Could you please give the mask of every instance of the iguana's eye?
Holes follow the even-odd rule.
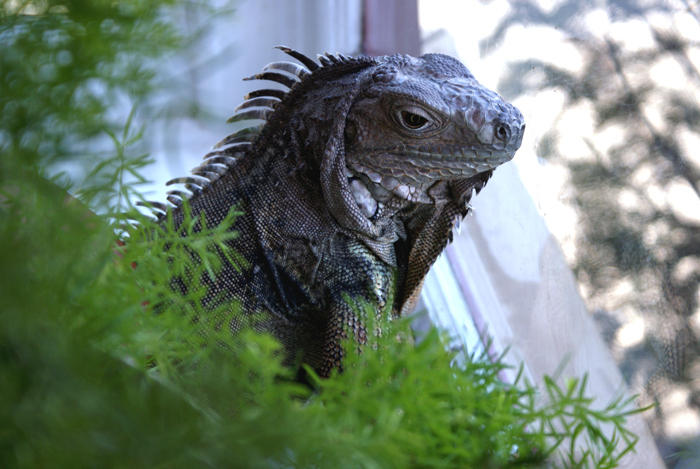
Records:
[[[419,129],[428,123],[428,119],[420,115],[416,114],[406,111],[401,111],[401,120],[405,126],[411,129]]]

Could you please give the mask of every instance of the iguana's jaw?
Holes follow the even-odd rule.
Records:
[[[345,168],[349,190],[362,213],[369,219],[375,219],[386,205],[397,209],[409,202],[424,204],[434,204],[438,201],[429,192],[431,187],[441,181],[467,179],[481,173],[491,171],[503,163],[511,160],[515,152],[493,149],[467,149],[463,147],[441,145],[436,148],[443,152],[439,153],[430,146],[426,145],[418,147],[403,146],[399,148],[385,149],[373,161],[381,164],[351,163]],[[473,192],[468,192],[465,202],[469,202]],[[484,185],[480,185],[474,189],[477,194]]]
[[[407,145],[403,144],[398,146],[376,149],[360,157],[348,158],[348,177],[359,177],[378,201],[386,202],[392,194],[401,199],[422,203],[433,203],[426,195],[426,190],[438,181],[464,179],[492,170],[513,158],[515,151],[503,149],[441,144]]]

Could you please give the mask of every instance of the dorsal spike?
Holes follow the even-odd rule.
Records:
[[[286,91],[277,89],[261,89],[252,91],[244,96],[244,99],[249,100],[259,97],[266,96],[278,98],[281,101],[287,93]]]
[[[262,72],[249,77],[243,79],[244,81],[259,80],[264,80],[273,81],[281,84],[291,89],[300,80],[296,77],[293,77],[285,74],[274,72]]]
[[[280,102],[280,99],[273,97],[266,97],[256,97],[245,101],[239,105],[234,109],[234,113],[247,108],[256,107],[266,107],[274,109],[276,105]]]
[[[310,71],[305,67],[299,65],[295,63],[284,61],[277,62],[273,62],[265,66],[262,71],[265,72],[269,70],[280,70],[289,73],[298,77],[301,79],[310,74]]]
[[[257,119],[262,120],[267,120],[274,110],[270,108],[255,108],[241,111],[235,114],[228,119],[227,118],[227,123],[232,123],[241,121],[246,120],[253,120]]]
[[[251,148],[252,144],[251,141],[256,135],[252,134],[250,135],[245,135],[238,137],[226,148],[222,150],[217,150],[211,151],[205,155],[204,155],[203,159],[206,159],[212,156],[230,156],[237,153],[243,153]]]
[[[214,149],[220,148],[225,145],[242,142],[251,142],[262,130],[265,124],[264,123],[253,126],[244,128],[227,136],[218,143],[214,145]]]
[[[280,45],[273,47],[282,51],[288,55],[300,61],[304,65],[312,72],[321,67],[317,64],[314,60],[303,54],[295,50],[285,46]]]
[[[327,58],[334,64],[336,64],[340,62],[338,58],[335,55],[328,52],[327,52],[323,55]]]
[[[167,195],[165,199],[176,207],[178,207],[183,204],[181,199],[178,199],[171,195]]]
[[[165,213],[169,207],[169,206],[163,203],[155,201],[138,201],[137,200],[136,205],[151,209],[152,211],[155,210]]]
[[[221,176],[222,175],[226,174],[227,170],[225,166],[223,167],[210,161],[206,161],[197,167],[192,170],[193,173],[198,174],[201,172],[215,173]]]
[[[252,148],[252,142],[258,137],[255,135],[248,136],[240,137],[241,141],[225,148],[219,151],[221,156],[227,156],[237,158],[245,154],[245,152]],[[246,137],[250,141],[243,141]]]
[[[205,162],[211,164],[220,164],[224,165],[229,168],[233,166],[237,162],[237,158],[235,158],[228,156],[210,156],[212,157],[205,158]]]
[[[172,191],[168,191],[165,193],[169,196],[173,196],[178,198],[181,200],[188,200],[191,196],[193,194],[179,190],[170,190]]]
[[[321,62],[322,66],[328,67],[329,66],[333,65],[333,63],[324,55],[319,54],[317,57],[320,62]]]
[[[202,193],[203,189],[202,187],[190,184],[185,184],[185,188],[191,192],[193,197],[198,195]]]
[[[203,188],[208,186],[210,182],[208,179],[200,176],[192,175],[194,176],[189,176],[176,178],[169,180],[166,184],[167,186],[175,184],[184,184],[189,189],[188,185],[197,186]]]
[[[196,176],[199,176],[206,179],[211,183],[215,182],[217,180],[221,177],[221,174],[214,172],[202,170],[201,168],[196,168],[191,171],[191,173]]]
[[[232,157],[232,155],[241,154],[245,153],[245,151],[249,150],[252,145],[250,142],[243,142],[239,143],[236,143],[222,150],[215,150],[208,153],[203,157],[204,161],[213,157]],[[246,138],[249,136],[244,136],[242,138]]]

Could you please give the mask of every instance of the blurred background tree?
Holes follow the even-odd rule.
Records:
[[[544,2],[522,0],[511,1],[493,30],[479,43],[481,53],[488,54],[498,50],[513,50],[513,38],[524,32],[530,39],[510,63],[510,71],[499,88],[509,98],[534,103],[528,116],[536,128],[532,145],[541,161],[542,189],[543,216],[560,243],[587,302],[632,391],[642,393],[641,403],[659,402],[659,406],[646,415],[668,467],[698,467],[697,440],[700,430],[700,98],[700,13],[696,2],[680,1]],[[695,447],[696,455],[678,464],[678,450]]]

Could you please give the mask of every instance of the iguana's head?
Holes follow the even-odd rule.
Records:
[[[367,201],[367,192],[379,203],[386,203],[394,197],[420,203],[435,203],[427,190],[438,181],[464,179],[492,170],[511,159],[521,144],[525,127],[521,112],[493,92],[480,85],[466,67],[451,57],[439,54],[428,54],[418,58],[398,55],[381,58],[365,79],[347,115],[344,135],[346,165],[349,170],[351,191],[369,217],[373,216],[376,204]]]

